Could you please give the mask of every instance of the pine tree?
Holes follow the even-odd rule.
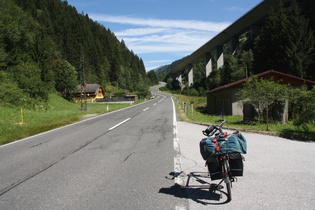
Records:
[[[115,34],[100,24],[91,20],[87,14],[78,13],[75,8],[69,5],[67,1],[53,0],[46,1],[38,0],[0,0],[0,70],[8,72],[8,75],[16,79],[16,86],[36,100],[41,100],[47,98],[47,92],[37,92],[41,89],[52,91],[55,89],[60,92],[67,98],[71,99],[69,85],[73,88],[73,84],[77,82],[77,77],[80,65],[80,59],[83,52],[84,56],[85,78],[87,83],[98,83],[104,85],[110,83],[115,86],[121,87],[128,86],[132,90],[145,89],[148,82],[144,65],[142,60],[127,48],[123,40],[119,42]],[[38,75],[29,74],[31,72],[24,72],[23,67],[29,70],[34,70]],[[38,85],[37,90],[34,85],[27,86],[33,79],[28,77],[34,77],[34,83]],[[62,64],[60,68],[56,68],[56,61],[60,60]],[[62,78],[67,84],[63,84]]]
[[[290,7],[286,8],[282,6],[276,11],[271,12],[267,19],[259,37],[256,41],[254,50],[255,74],[271,69],[291,74],[297,76],[307,78],[306,71],[309,65],[311,64],[314,53],[314,32],[309,28],[307,19],[301,15],[300,10],[296,3],[292,3]]]
[[[157,76],[154,70],[152,70],[148,72],[147,75],[148,79],[150,80],[150,84],[153,85],[159,84],[158,83],[159,81]]]
[[[313,31],[308,28],[309,22],[306,18],[302,16],[298,7],[295,2],[290,9],[289,13],[288,38],[288,43],[285,49],[285,52],[287,56],[285,59],[285,62],[290,73],[294,75],[299,76],[303,78],[307,77],[306,73],[306,69],[312,64],[315,51],[314,52],[315,43],[315,39]]]

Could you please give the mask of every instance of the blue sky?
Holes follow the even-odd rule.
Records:
[[[68,0],[68,3],[76,8],[79,13],[83,12],[88,14],[90,18],[108,28],[113,32],[119,40],[123,39],[128,48],[140,57],[144,62],[147,71],[160,66],[165,65],[189,55],[257,5],[263,0]]]

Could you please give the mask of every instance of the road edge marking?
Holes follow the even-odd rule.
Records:
[[[175,153],[174,162],[174,173],[175,175],[174,180],[176,184],[183,186],[184,182],[182,175],[181,158],[180,147],[178,135],[177,125],[176,112],[175,105],[173,99],[172,97],[173,113],[173,135],[174,133],[173,144]]]

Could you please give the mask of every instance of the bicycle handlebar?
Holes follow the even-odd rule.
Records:
[[[202,131],[205,136],[209,136],[207,137],[214,135],[218,130],[218,133],[222,133],[222,129],[221,129],[223,125],[226,121],[225,120],[221,120],[223,121],[218,125],[209,125],[206,130]]]

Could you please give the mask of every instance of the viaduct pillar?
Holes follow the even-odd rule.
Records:
[[[217,69],[220,69],[222,66],[223,68],[224,62],[223,47],[224,46],[220,45],[216,47],[217,61]]]
[[[179,84],[182,90],[182,75],[180,75],[176,78],[179,82]]]
[[[236,52],[237,48],[239,45],[239,37],[237,36],[233,36],[230,42],[231,48],[231,53],[233,56]]]
[[[192,64],[188,64],[188,87],[191,87],[193,84],[193,69]]]
[[[206,78],[209,76],[212,71],[212,64],[211,53],[206,53],[205,56],[206,71]]]

